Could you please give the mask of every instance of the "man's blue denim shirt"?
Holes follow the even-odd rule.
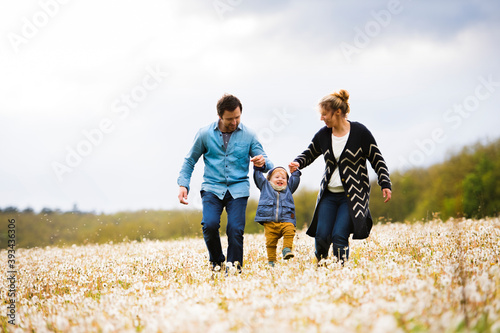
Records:
[[[255,133],[240,123],[231,136],[226,150],[224,146],[222,134],[218,126],[219,120],[199,130],[195,137],[193,146],[185,158],[179,177],[177,182],[179,186],[184,186],[189,190],[190,179],[196,163],[203,154],[204,165],[205,164],[203,180],[201,191],[208,191],[214,193],[219,199],[223,199],[228,190],[233,198],[248,197],[250,194],[250,185],[248,177],[250,158],[258,155],[262,155],[266,158],[265,168],[265,172],[273,168],[273,164],[267,157]]]

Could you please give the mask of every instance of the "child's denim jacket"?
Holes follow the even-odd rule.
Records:
[[[254,179],[256,186],[260,189],[261,193],[255,217],[255,221],[261,224],[264,222],[290,222],[296,225],[295,208],[293,197],[292,195],[299,186],[301,172],[298,170],[294,171],[289,179],[285,190],[278,192],[273,188],[262,172],[263,168],[254,167]]]

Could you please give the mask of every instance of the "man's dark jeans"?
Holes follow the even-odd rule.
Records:
[[[248,197],[234,199],[228,191],[222,201],[213,193],[206,191],[201,192],[203,208],[202,228],[204,238],[209,254],[209,259],[214,265],[223,263],[226,259],[223,253],[221,243],[219,231],[220,225],[220,218],[224,207],[227,213],[227,222],[226,233],[228,238],[227,261],[236,264],[236,262],[243,267],[243,237],[245,225],[245,217]]]

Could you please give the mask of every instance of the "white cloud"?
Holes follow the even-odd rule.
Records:
[[[352,119],[364,123],[372,130],[393,170],[401,165],[400,156],[407,158],[437,127],[446,130],[447,137],[424,162],[438,162],[451,147],[474,142],[483,136],[497,136],[499,90],[493,93],[456,130],[442,119],[445,112],[474,92],[480,76],[500,82],[497,41],[500,31],[493,9],[483,9],[484,4],[472,4],[474,16],[464,17],[461,7],[449,12],[446,5],[406,3],[403,11],[348,62],[339,47],[342,42],[354,43],[356,28],[373,19],[371,12],[386,9],[387,1],[358,5],[341,3],[288,1],[273,4],[243,2],[220,18],[212,3],[168,2],[151,0],[144,2],[69,2],[31,39],[15,53],[6,36],[10,32],[21,32],[24,17],[31,19],[40,9],[39,3],[3,5],[0,15],[1,26],[0,79],[0,121],[7,128],[0,132],[0,154],[9,158],[11,163],[0,164],[0,204],[31,205],[37,209],[48,206],[70,209],[75,202],[83,209],[110,211],[128,209],[176,207],[176,177],[198,128],[216,120],[215,102],[225,92],[236,94],[244,102],[243,122],[258,131],[268,126],[274,110],[290,110],[296,117],[264,145],[277,164],[285,164],[306,147],[315,132],[322,126],[314,107],[323,95],[345,87],[351,93]],[[54,161],[65,162],[69,148],[74,149],[86,138],[83,132],[95,129],[105,117],[111,119],[115,127],[60,184],[51,166]],[[122,119],[112,106],[142,82],[148,67],[158,67],[170,75]],[[312,188],[318,187],[322,164],[318,162],[304,172],[302,186]],[[192,204],[196,207],[203,166],[200,160],[193,179]],[[447,13],[445,23],[439,15]]]

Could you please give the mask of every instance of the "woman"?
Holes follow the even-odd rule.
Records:
[[[314,161],[318,156],[322,154],[326,163],[325,170],[317,200],[312,222],[307,231],[308,236],[315,237],[315,254],[318,262],[322,259],[327,258],[330,245],[333,244],[333,255],[343,262],[349,258],[349,235],[353,233],[353,239],[363,239],[368,237],[372,226],[372,220],[369,208],[369,197],[370,189],[366,159],[370,162],[378,177],[378,183],[382,189],[383,196],[387,203],[391,198],[391,185],[388,169],[374,138],[369,130],[363,125],[357,122],[352,122],[347,119],[350,109],[348,101],[349,95],[347,91],[341,90],[323,98],[319,103],[321,119],[326,125],[315,134],[309,147],[293,161],[289,165],[291,173],[297,168],[303,169]]]

